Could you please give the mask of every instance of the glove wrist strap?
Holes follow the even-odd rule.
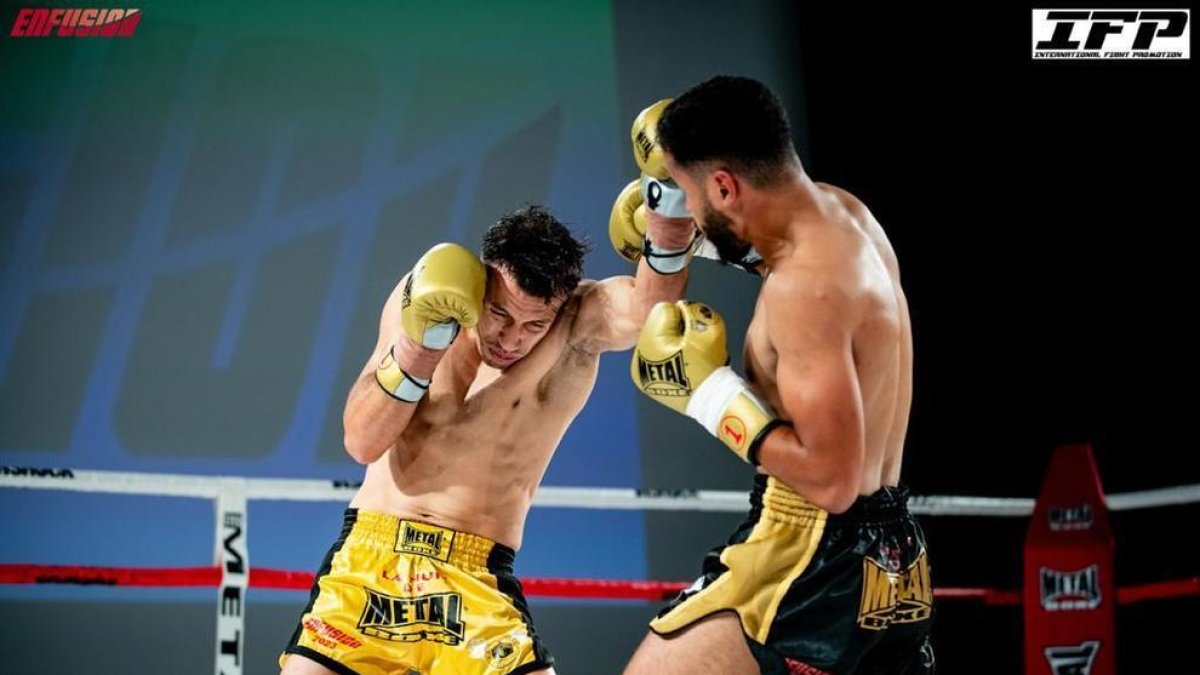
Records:
[[[778,419],[774,411],[751,390],[743,378],[726,365],[715,370],[695,390],[685,410],[686,414],[696,420],[708,431],[728,446],[731,450],[745,461],[756,464],[756,458],[754,451],[765,433],[778,424]]]
[[[430,379],[413,377],[404,371],[394,358],[394,347],[391,347],[375,372],[376,381],[384,391],[397,400],[407,403],[416,403],[425,395],[430,383]]]
[[[691,256],[691,245],[679,250],[665,250],[657,247],[646,237],[643,247],[643,254],[649,267],[659,274],[667,275],[676,274],[684,270],[690,262]]]

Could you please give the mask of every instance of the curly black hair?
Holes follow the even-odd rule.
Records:
[[[781,102],[767,86],[756,80],[744,77],[716,76],[691,88],[668,105],[658,123],[659,141],[678,164],[688,170],[701,163],[718,162],[747,177],[758,186],[773,184],[794,156],[790,124]]]
[[[506,269],[515,279],[524,292],[548,301],[573,292],[581,278],[583,257],[588,248],[587,242],[576,239],[567,228],[544,207],[539,205],[531,205],[516,210],[503,216],[485,232],[483,239],[483,259],[486,263]]]

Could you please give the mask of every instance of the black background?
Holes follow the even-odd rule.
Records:
[[[958,5],[954,10],[803,7],[798,18],[809,138],[801,154],[814,178],[846,187],[864,200],[887,229],[899,254],[916,339],[915,396],[904,479],[922,494],[1035,495],[1053,447],[1066,442],[1091,442],[1106,491],[1115,492],[1200,482],[1193,437],[1197,341],[1190,327],[1196,306],[1192,236],[1197,218],[1190,197],[1196,184],[1195,89],[1192,62],[1119,62],[1033,61],[1030,57],[1030,12],[1024,7]],[[1019,550],[1026,521],[941,518],[925,520],[935,567],[935,584],[1019,588],[1020,560],[993,552]],[[1196,574],[1196,507],[1115,513],[1119,586]],[[937,643],[943,673],[1020,673],[1020,610],[942,602]],[[1117,615],[1119,672],[1200,672],[1200,658],[1188,647],[1200,605],[1195,598],[1122,607]]]

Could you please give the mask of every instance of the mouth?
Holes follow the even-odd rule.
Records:
[[[491,360],[498,363],[507,363],[515,360],[517,355],[511,355],[488,345],[486,348],[488,354]]]

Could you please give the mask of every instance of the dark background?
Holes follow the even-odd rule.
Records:
[[[16,5],[1,2],[0,253],[6,302],[23,295],[23,273],[42,275],[25,318],[0,327],[17,345],[0,382],[0,462],[204,474],[355,478],[362,473],[337,447],[340,400],[373,337],[381,298],[426,245],[446,238],[470,243],[500,211],[523,201],[544,201],[598,243],[587,270],[595,278],[627,270],[607,249],[604,223],[610,198],[636,171],[627,149],[627,124],[645,105],[718,73],[755,75],[775,88],[791,111],[799,154],[813,178],[846,188],[864,200],[887,230],[899,256],[916,339],[915,397],[903,478],[917,494],[1033,496],[1057,444],[1091,442],[1106,492],[1200,482],[1191,436],[1196,372],[1192,240],[1196,109],[1192,63],[1034,62],[1029,57],[1029,7],[964,5],[948,10],[787,3],[615,2],[521,6],[511,23],[479,10],[379,3],[360,13],[276,6],[149,11],[134,41],[112,45],[14,42],[6,36]],[[6,587],[0,599],[0,670],[7,672],[211,672],[214,603],[209,592]],[[689,421],[629,392],[625,354],[606,357],[598,390],[550,468],[547,484],[747,489],[750,472]],[[154,498],[102,498],[5,491],[0,561],[164,566],[208,564],[212,509],[198,502],[173,510]],[[706,549],[726,536],[740,516],[702,513],[611,514],[534,509],[517,571],[526,575],[690,579]],[[246,219],[248,233],[282,228],[281,241],[234,240],[235,256],[259,250],[249,318],[227,363],[175,363],[210,349],[238,275],[229,262],[154,272],[155,294],[138,309],[104,272],[109,261],[154,265],[129,225],[160,201],[174,208],[163,249],[173,253],[222,239]],[[653,603],[534,601],[534,613],[564,673],[616,673],[642,637]],[[925,517],[936,585],[1018,588],[1026,518]],[[1197,575],[1194,536],[1200,506],[1114,513],[1119,586]],[[1019,673],[1022,667],[1020,610],[941,602],[934,642],[942,673]],[[1118,610],[1119,672],[1200,673],[1200,657],[1189,647],[1200,603],[1195,599],[1145,602]],[[313,569],[338,527],[337,505],[267,506],[250,513],[252,565]],[[261,217],[256,200],[268,194],[285,216],[345,187],[365,202],[381,185],[358,175],[379,137],[360,133],[397,109],[399,189],[365,207],[333,212],[329,228]],[[303,593],[250,593],[246,673],[271,672],[275,653],[294,625]],[[719,306],[737,336],[749,317],[757,284],[751,277],[698,262],[688,294]],[[193,154],[175,198],[128,190],[153,185],[159,155],[188,105],[196,106]],[[25,213],[54,207],[44,260],[17,259]],[[42,163],[53,164],[56,153],[69,153],[68,197],[43,207]],[[379,230],[348,276],[336,253],[363,223]],[[136,327],[129,366],[102,350],[123,320]],[[183,366],[192,383],[211,376],[215,385],[164,393],[160,371]],[[74,108],[83,110],[83,141],[53,141]],[[293,140],[282,188],[271,184],[268,159]],[[337,295],[351,277],[359,291]],[[196,88],[197,71],[216,84]]]
[[[888,230],[900,258],[917,344],[914,403],[904,476],[917,493],[1036,494],[1051,449],[1065,442],[1091,442],[1106,491],[1117,492],[1200,481],[1191,438],[1197,368],[1188,313],[1196,306],[1193,250],[1187,243],[1196,214],[1190,199],[1197,175],[1192,63],[1089,63],[1030,61],[1027,36],[1029,16],[1025,9],[969,5],[946,11],[805,8],[799,25],[810,136],[804,154],[814,176],[847,188],[865,200]],[[1020,586],[1019,558],[996,554],[1017,549],[1025,523],[979,519],[925,518],[938,584]],[[1190,507],[1114,514],[1119,585],[1195,575],[1192,524],[1200,511]],[[1200,604],[1194,599],[1136,605],[1118,610],[1119,672],[1200,672],[1200,659],[1186,646]],[[942,603],[936,647],[946,672],[1020,672],[1019,643],[1019,611]]]

